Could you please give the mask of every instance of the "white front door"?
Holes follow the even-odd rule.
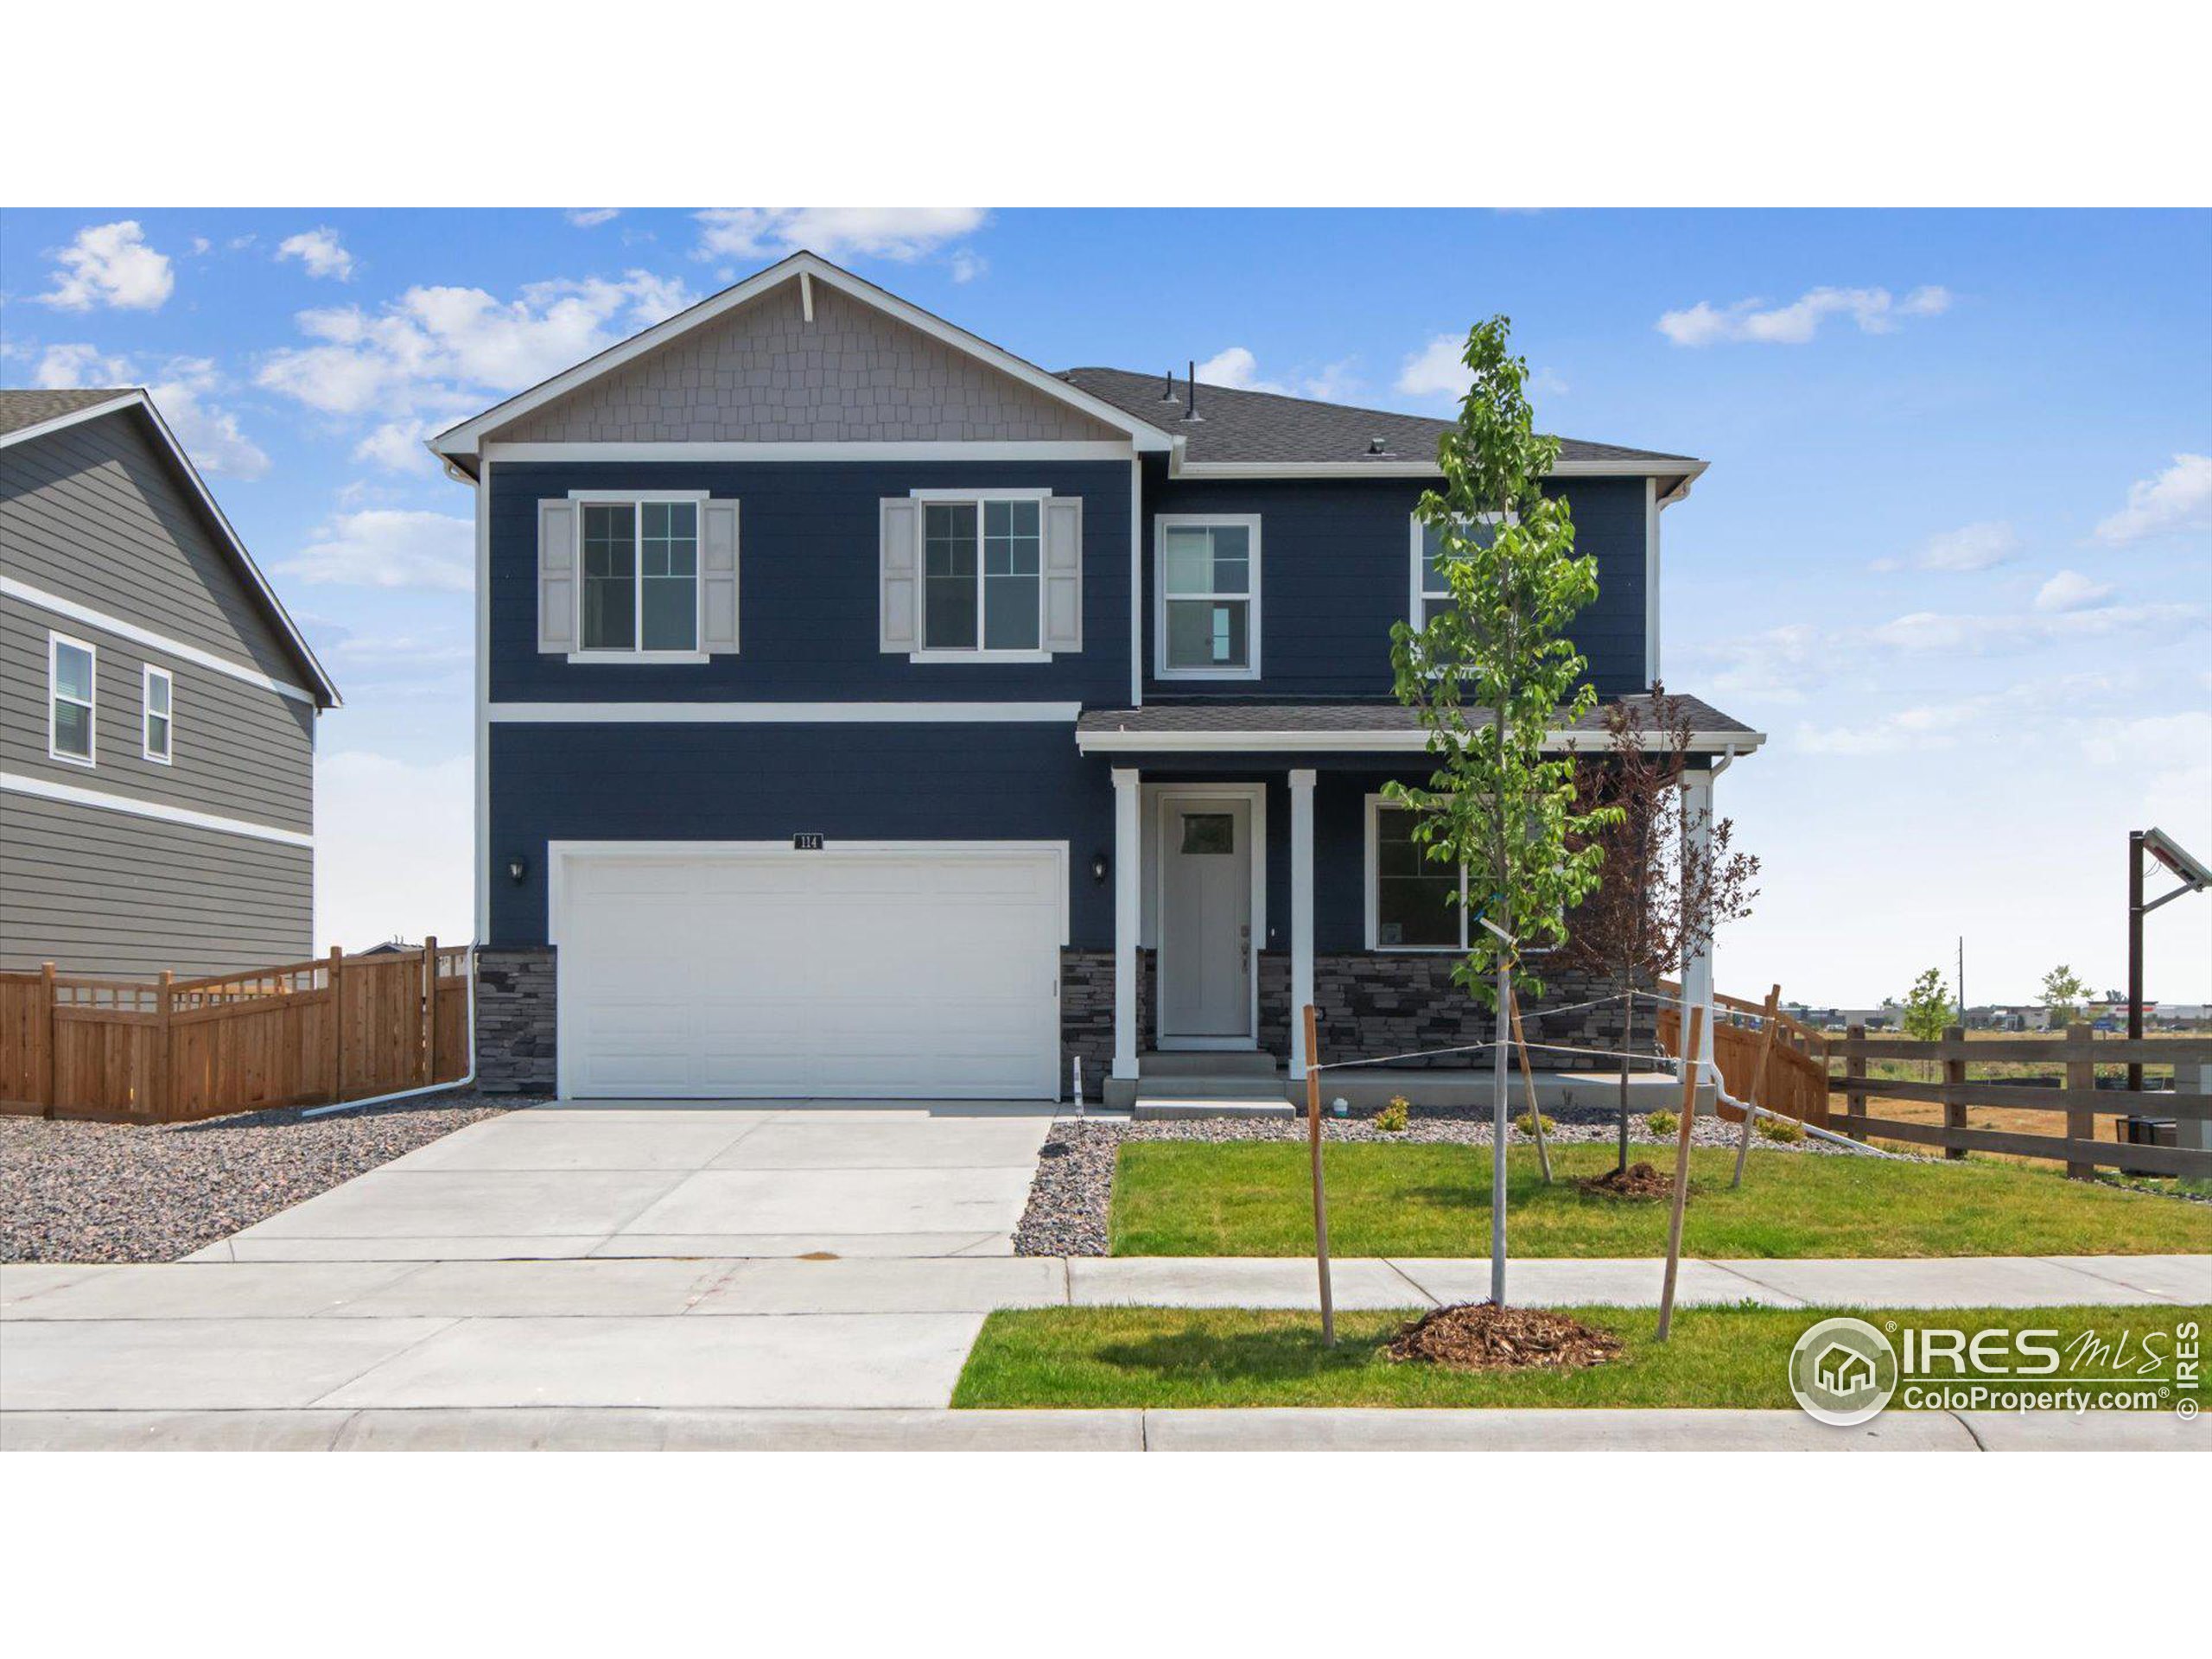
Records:
[[[1175,795],[1162,799],[1160,834],[1159,1040],[1162,1046],[1240,1045],[1252,1041],[1252,811],[1249,799]]]

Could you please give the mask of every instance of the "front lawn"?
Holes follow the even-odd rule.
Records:
[[[1742,1190],[1728,1191],[1733,1153],[1695,1148],[1683,1247],[1688,1255],[1751,1258],[2196,1253],[2212,1251],[2212,1208],[1989,1162],[1901,1162],[1849,1156],[1754,1151]],[[1129,1141],[1120,1149],[1111,1211],[1111,1252],[1133,1255],[1290,1255],[1311,1251],[1313,1241],[1307,1150],[1299,1142]],[[1340,1256],[1463,1256],[1487,1255],[1491,1164],[1487,1147],[1434,1144],[1332,1144],[1325,1149],[1332,1248]],[[1552,1148],[1557,1182],[1542,1185],[1533,1147],[1509,1151],[1510,1249],[1523,1256],[1635,1257],[1664,1254],[1669,1215],[1665,1201],[1627,1202],[1582,1195],[1573,1179],[1612,1167],[1611,1147],[1578,1143]],[[1635,1150],[1671,1174],[1672,1148]]]
[[[1670,1343],[1654,1342],[1655,1310],[1591,1306],[1565,1310],[1620,1336],[1625,1349],[1618,1358],[1579,1372],[1460,1373],[1387,1360],[1381,1345],[1410,1313],[1349,1313],[1338,1316],[1338,1347],[1323,1347],[1317,1315],[1309,1312],[1135,1307],[1060,1307],[993,1312],[986,1320],[954,1393],[953,1405],[966,1408],[1491,1407],[1589,1408],[1792,1408],[1787,1360],[1798,1337],[1828,1311],[1741,1306],[1678,1310]],[[2113,1342],[2120,1331],[2172,1330],[2182,1320],[2212,1321],[2212,1307],[2159,1307],[1851,1311],[1878,1325],[1891,1319],[1974,1330],[1985,1325],[2057,1330],[2059,1344],[2088,1329]]]

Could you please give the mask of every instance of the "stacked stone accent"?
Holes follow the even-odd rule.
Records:
[[[1316,957],[1314,994],[1323,1059],[1366,1058],[1491,1041],[1497,1025],[1493,1015],[1452,980],[1452,970],[1459,958],[1449,956],[1351,953]],[[1522,1014],[1530,1040],[1611,1050],[1618,1046],[1621,1006],[1614,1001],[1548,1020],[1536,1017],[1545,1009],[1583,1002],[1624,988],[1616,977],[1537,969],[1547,988],[1542,997],[1524,996]],[[1261,955],[1261,1046],[1281,1056],[1289,1053],[1289,953],[1272,950]],[[1541,1070],[1614,1070],[1612,1059],[1535,1051],[1531,1057]],[[1465,1069],[1478,1058],[1464,1054],[1395,1062],[1409,1069]],[[1641,1021],[1648,1039],[1649,1009]]]
[[[1082,1058],[1086,1096],[1096,1104],[1103,1080],[1110,1075],[1114,1051],[1115,961],[1114,952],[1065,949],[1061,952],[1061,1010],[1062,1039],[1060,1094],[1066,1098],[1071,1083],[1068,1063],[1076,1055]],[[1139,1051],[1152,1047],[1154,1021],[1147,990],[1151,979],[1152,951],[1138,951]]]
[[[477,954],[476,1037],[479,1090],[486,1093],[553,1094],[556,1088],[556,959],[553,947],[480,950]]]

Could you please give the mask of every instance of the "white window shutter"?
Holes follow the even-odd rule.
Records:
[[[542,652],[566,654],[578,649],[576,626],[577,603],[575,505],[566,499],[548,499],[538,502],[537,607],[537,650]]]
[[[1082,498],[1048,498],[1045,505],[1044,607],[1043,647],[1051,652],[1079,652],[1082,645]]]
[[[880,650],[886,652],[912,652],[919,647],[918,612],[920,588],[918,564],[918,503],[908,497],[885,498],[880,501]]]
[[[731,654],[739,651],[739,503],[735,500],[710,500],[702,506],[701,614],[700,648],[711,654]]]

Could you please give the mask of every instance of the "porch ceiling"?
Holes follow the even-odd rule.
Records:
[[[1427,734],[1411,709],[1394,702],[1280,703],[1207,700],[1085,711],[1076,722],[1078,749],[1085,754],[1184,752],[1217,753],[1329,752],[1418,753],[1426,749]],[[1766,735],[1695,697],[1675,696],[1691,726],[1690,747],[1701,752],[1750,753],[1764,743]],[[1648,731],[1653,698],[1642,695],[1600,704],[1580,719],[1554,732],[1549,745],[1555,748],[1598,748],[1606,746],[1605,715],[1609,707],[1626,706]],[[1485,717],[1484,711],[1470,706],[1467,714],[1471,725]]]

